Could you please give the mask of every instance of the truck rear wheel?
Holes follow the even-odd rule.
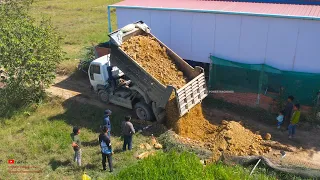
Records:
[[[139,119],[144,120],[150,121],[153,120],[154,115],[153,114],[152,110],[149,105],[146,105],[148,104],[141,102],[137,102],[139,103],[136,103],[134,107],[135,111],[136,114]]]
[[[100,101],[102,101],[104,103],[109,103],[109,96],[108,92],[107,92],[104,90],[100,90],[99,89],[98,94]]]

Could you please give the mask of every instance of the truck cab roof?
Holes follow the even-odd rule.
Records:
[[[110,63],[110,54],[108,54],[103,56],[102,56],[92,61],[91,64],[102,65],[109,63],[108,64]]]

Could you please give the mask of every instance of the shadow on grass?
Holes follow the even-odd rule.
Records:
[[[84,146],[98,146],[99,144],[98,140],[91,140],[93,141],[86,142],[82,142],[80,143]]]
[[[88,165],[87,163],[84,167],[84,169],[97,169],[98,167],[98,165],[97,164],[93,164],[89,163]]]
[[[62,166],[67,166],[71,164],[72,162],[69,160],[62,161],[53,159],[51,159],[49,163],[49,164],[54,172],[57,168],[58,168]]]
[[[62,104],[65,110],[65,112],[49,118],[50,121],[64,121],[72,126],[77,126],[81,128],[85,128],[97,133],[101,132],[100,126],[102,125],[104,112],[105,109],[111,109],[113,113],[111,117],[112,132],[111,133],[115,136],[121,136],[121,123],[124,118],[124,116],[128,114],[127,111],[122,108],[117,109],[112,107],[113,108],[109,108],[106,104],[106,108],[102,108],[79,101],[80,96],[76,96],[64,101]],[[93,143],[92,141],[88,144]]]

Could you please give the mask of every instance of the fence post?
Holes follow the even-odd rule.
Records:
[[[260,97],[262,86],[263,79],[264,69],[264,64],[261,65],[259,80],[258,91],[257,100],[256,104],[259,105],[260,103]]]

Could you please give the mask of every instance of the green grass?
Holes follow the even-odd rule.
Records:
[[[175,152],[171,152],[169,153],[159,153],[155,156],[148,157],[148,158],[130,167],[123,170],[116,176],[112,179],[130,179],[134,180],[138,179],[151,180],[183,179],[202,180],[206,179],[211,180],[219,179],[220,180],[238,180],[249,179],[258,180],[277,179],[273,176],[268,176],[262,173],[254,173],[253,176],[249,176],[250,170],[239,166],[227,166],[219,163],[215,164],[208,165],[204,168],[199,159],[196,155],[189,153],[183,153],[179,154]]]
[[[113,135],[111,141],[115,152],[113,159],[115,171],[111,174],[107,172],[102,172],[100,150],[97,140],[99,132],[99,126],[102,120],[103,110],[94,106],[79,103],[73,100],[62,101],[61,99],[52,98],[37,106],[32,106],[25,110],[17,113],[9,119],[0,119],[0,161],[0,170],[1,178],[10,180],[23,179],[79,179],[84,171],[94,179],[104,179],[108,178],[121,179],[125,177],[129,179],[212,179],[213,176],[216,179],[250,179],[248,175],[249,170],[238,166],[233,167],[220,164],[208,165],[204,170],[197,156],[182,151],[181,155],[172,151],[170,153],[158,152],[156,156],[139,161],[135,158],[140,152],[144,152],[138,148],[139,143],[148,142],[150,137],[137,133],[134,137],[134,146],[133,151],[122,152],[122,141],[120,135],[120,124],[127,112],[122,109],[112,109],[113,115],[111,119],[113,127],[112,132]],[[81,132],[80,136],[83,144],[82,168],[78,168],[73,161],[73,153],[70,135],[73,126],[77,126],[81,127]],[[7,159],[13,159],[21,163],[15,164],[22,166],[38,166],[43,172],[39,173],[13,174],[7,171],[11,169],[7,163]],[[275,179],[276,174],[267,173],[262,170],[257,171],[253,177],[255,179]],[[263,175],[264,174],[271,174],[271,176]]]
[[[104,179],[111,175],[110,173],[102,172],[100,149],[97,142],[97,138],[99,134],[99,126],[102,120],[103,110],[97,107],[78,103],[74,101],[70,100],[63,102],[58,99],[53,99],[41,105],[35,110],[30,108],[21,113],[17,113],[10,119],[1,119],[0,144],[0,161],[1,159],[0,168],[1,179],[21,179],[27,177],[33,179],[41,179],[44,177],[47,179],[79,179],[84,169],[91,177],[95,178],[99,177]],[[119,135],[120,131],[119,125],[126,113],[122,110],[113,110],[112,123],[114,127],[112,140],[113,148],[117,152],[114,156],[114,163],[115,173],[128,166],[137,163],[136,156],[140,151],[137,147],[141,142],[146,142],[149,138],[138,134],[134,136],[134,150],[131,152],[121,152],[122,145],[122,141]],[[79,169],[74,165],[72,157],[73,153],[71,146],[70,134],[74,125],[81,126],[81,132],[80,136],[83,144],[83,155],[82,159],[84,167]],[[39,166],[43,171],[42,173],[12,174],[8,172],[9,168],[7,164],[7,159],[14,159],[23,163],[16,165],[33,166]]]
[[[62,73],[69,73],[74,71],[77,63],[78,62],[73,60],[81,58],[81,52],[84,47],[89,46],[108,41],[108,24],[107,5],[114,4],[120,0],[75,0],[71,1],[67,0],[36,0],[33,5],[30,12],[32,16],[39,20],[43,17],[50,18],[54,26],[63,38],[63,49],[66,53],[66,58],[68,60],[61,63],[58,68],[62,70]],[[114,9],[112,9],[111,22],[114,30],[116,27],[116,18]]]

